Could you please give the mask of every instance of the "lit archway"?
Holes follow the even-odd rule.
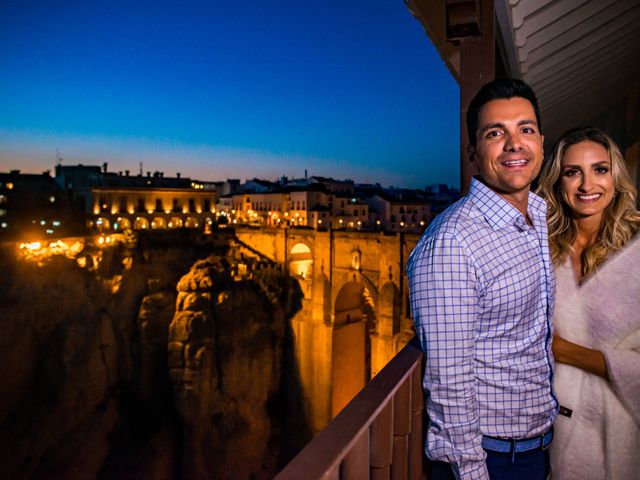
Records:
[[[188,217],[185,222],[184,226],[187,228],[198,228],[199,225],[197,219],[193,217]]]
[[[166,227],[166,222],[164,218],[160,217],[156,217],[152,220],[151,224],[151,228],[154,229],[165,229]]]
[[[134,222],[134,230],[149,229],[149,222],[146,218],[142,217],[137,217]]]
[[[183,226],[183,222],[181,218],[179,217],[172,217],[169,223],[168,222],[168,227],[171,228],[175,229],[180,228]]]
[[[131,222],[128,218],[124,217],[118,217],[116,222],[114,225],[114,230],[122,231],[124,230],[131,229]]]
[[[110,228],[110,221],[107,219],[103,217],[98,217],[95,222],[95,225],[98,231],[108,231]]]

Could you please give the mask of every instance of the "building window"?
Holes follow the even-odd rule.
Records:
[[[211,208],[211,200],[209,199],[205,199],[204,202],[204,211],[206,212],[210,212]]]
[[[138,198],[137,201],[137,212],[144,212],[145,210],[145,203],[144,198]]]
[[[162,199],[158,198],[155,201],[155,210],[156,212],[160,212],[164,210],[163,209]]]
[[[195,201],[193,198],[189,198],[188,203],[189,201],[189,212],[195,212]]]
[[[121,212],[123,213],[127,211],[127,198],[125,197],[120,197],[119,200],[119,212]]]
[[[173,212],[181,212],[182,210],[179,200],[180,199],[174,198],[173,197],[172,204],[172,208]]]

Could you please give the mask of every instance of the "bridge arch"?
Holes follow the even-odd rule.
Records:
[[[386,336],[391,336],[400,332],[401,324],[401,316],[402,302],[399,288],[393,281],[389,281],[383,285],[378,298],[378,310],[376,330],[378,334]]]
[[[371,376],[371,344],[369,333],[375,323],[375,306],[368,289],[364,284],[357,281],[352,280],[345,283],[339,290],[334,303],[334,322],[332,336],[332,416],[336,415],[364,386]]]
[[[290,275],[304,280],[312,277],[313,273],[312,267],[313,265],[313,255],[310,246],[304,242],[296,242],[291,248],[288,253],[288,257],[289,271]]]

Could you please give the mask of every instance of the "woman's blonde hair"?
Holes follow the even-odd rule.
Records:
[[[565,261],[577,236],[577,225],[569,207],[563,200],[561,185],[562,160],[569,147],[585,141],[590,141],[601,145],[607,150],[611,163],[611,172],[614,188],[614,197],[605,210],[595,243],[587,247],[582,254],[582,276],[585,277],[590,274],[613,253],[621,249],[640,228],[640,214],[636,208],[636,189],[631,179],[620,151],[611,138],[600,129],[593,127],[581,127],[570,130],[562,135],[555,147],[552,155],[543,166],[537,191],[547,201],[548,207],[547,215],[551,258],[554,264],[560,264]]]

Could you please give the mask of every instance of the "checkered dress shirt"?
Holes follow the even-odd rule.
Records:
[[[429,422],[425,451],[430,459],[450,462],[458,479],[489,479],[485,463],[486,455],[481,446],[482,435],[514,439],[530,438],[546,432],[554,421],[558,405],[552,390],[552,316],[555,281],[549,257],[545,202],[533,193],[529,193],[528,214],[534,226],[529,226],[519,211],[478,180],[473,178],[469,194],[437,217],[427,230],[410,256],[407,267],[414,324],[426,357],[423,385],[426,391]]]

